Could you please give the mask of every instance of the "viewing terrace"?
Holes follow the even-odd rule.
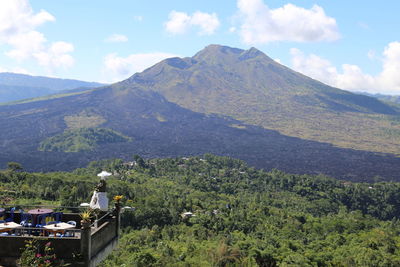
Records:
[[[7,205],[0,208],[0,266],[17,266],[17,260],[19,259],[27,241],[32,240],[36,240],[41,247],[49,242],[54,250],[55,256],[66,263],[71,263],[71,266],[95,266],[103,260],[113,249],[117,244],[119,235],[121,207],[117,202],[115,206],[107,211],[97,211],[90,214],[88,207],[61,207]]]

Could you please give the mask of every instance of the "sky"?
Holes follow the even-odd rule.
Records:
[[[400,19],[400,0],[377,1],[309,0],[286,1],[278,0],[167,0],[113,0],[0,0],[0,72],[9,72],[110,83],[125,79],[168,57],[190,57],[211,43],[244,49],[255,47],[280,63],[313,78],[333,86],[350,91],[400,95],[400,37],[399,33]]]

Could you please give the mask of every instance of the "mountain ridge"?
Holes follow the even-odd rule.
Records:
[[[254,47],[248,50],[234,49],[225,46],[211,45],[199,52],[194,57],[179,59],[174,57],[173,62],[185,62],[185,68],[179,68],[171,64],[171,59],[164,60],[140,73],[136,73],[126,80],[114,85],[118,89],[140,88],[144,90],[153,90],[161,93],[170,101],[196,112],[211,113],[230,116],[250,124],[259,125],[267,129],[277,130],[286,135],[330,143],[343,147],[392,153],[400,153],[400,145],[396,141],[394,146],[386,144],[381,135],[385,135],[383,128],[394,127],[386,118],[382,122],[382,116],[398,116],[399,108],[388,105],[372,98],[331,87],[292,70],[276,62]],[[257,55],[246,60],[238,60],[243,53]],[[227,63],[223,65],[217,62],[220,58],[214,54],[222,55]],[[372,125],[372,132],[364,137],[359,135],[360,131],[364,132],[371,131]],[[398,130],[400,125],[394,125]],[[389,136],[392,142],[394,137]]]
[[[52,99],[45,99],[12,105],[0,106],[0,122],[3,126],[3,133],[0,137],[0,165],[10,161],[19,161],[29,169],[38,170],[53,170],[68,169],[85,166],[89,161],[113,157],[128,159],[130,155],[139,154],[147,158],[195,155],[210,153],[240,158],[259,168],[271,169],[276,168],[295,173],[326,174],[337,178],[362,181],[369,180],[378,175],[388,179],[400,179],[398,169],[400,158],[384,152],[399,153],[400,118],[397,122],[399,112],[397,107],[390,106],[373,98],[358,95],[328,86],[282,66],[255,48],[244,50],[212,45],[192,57],[167,59],[119,83]],[[83,152],[65,152],[38,151],[39,143],[57,136],[57,147],[66,147],[62,136],[68,136],[69,130],[87,127],[95,127],[117,132],[134,141],[130,142],[104,143]],[[372,143],[374,149],[369,149],[368,142]],[[343,139],[349,143],[343,145]]]
[[[105,84],[94,82],[87,82],[78,80],[70,79],[53,78],[41,76],[35,76],[17,73],[4,72],[0,74],[0,102],[6,103],[7,102],[18,101],[24,99],[34,98],[49,95],[61,93],[65,93],[69,91],[82,90],[98,87],[106,85]]]

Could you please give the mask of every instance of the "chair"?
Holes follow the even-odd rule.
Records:
[[[20,224],[24,227],[29,227],[29,228],[33,227],[33,219],[31,214],[25,213],[21,210],[21,219]],[[28,232],[26,233],[31,234],[31,230],[30,229],[26,231]]]
[[[33,226],[32,219],[32,215],[27,213],[21,212],[21,219],[20,224],[25,227],[31,227]]]
[[[62,220],[63,213],[61,212],[56,212],[52,213],[52,218],[53,216],[54,220],[56,223],[60,223]]]
[[[10,213],[10,217],[5,219],[6,222],[13,222],[14,218],[14,212],[16,208],[14,206],[12,209],[11,207]]]
[[[37,223],[35,227],[39,228],[43,228],[43,225],[44,227],[47,223],[46,222],[46,218],[49,216],[45,215],[39,215],[37,218]]]
[[[49,216],[46,214],[42,214],[44,215],[39,215],[37,218],[37,224],[34,226],[37,228],[44,228],[42,227],[46,225],[46,218]],[[41,235],[42,235],[45,233],[42,231],[40,231]],[[39,232],[36,233],[39,234]]]
[[[77,221],[68,221],[67,224],[73,225],[75,228],[77,223],[75,222]]]
[[[62,236],[67,237],[74,237],[75,235],[75,231],[70,231],[66,230],[65,234]],[[67,224],[73,225],[75,228],[77,223],[75,222],[77,221],[68,221]]]

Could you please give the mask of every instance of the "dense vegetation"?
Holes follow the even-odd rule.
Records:
[[[135,211],[123,213],[123,234],[119,248],[104,261],[103,266],[400,266],[400,224],[398,220],[400,213],[400,183],[377,182],[373,184],[344,182],[322,176],[294,175],[275,170],[267,172],[249,167],[239,160],[207,154],[202,157],[146,160],[136,155],[133,163],[125,163],[121,160],[110,160],[92,163],[86,168],[77,170],[72,173],[28,173],[20,171],[20,166],[15,163],[9,164],[9,169],[0,173],[1,190],[3,201],[36,203],[40,200],[70,206],[89,201],[91,191],[97,179],[94,175],[104,168],[116,174],[108,181],[109,197],[122,193],[124,205],[137,207]],[[183,218],[182,213],[192,211],[195,216]]]
[[[51,151],[74,152],[78,152],[83,151],[92,150],[98,146],[104,144],[126,142],[131,141],[131,138],[125,136],[117,132],[110,129],[102,128],[81,128],[75,129],[67,130],[61,134],[56,135],[47,139],[40,143],[39,150],[42,151]]]

